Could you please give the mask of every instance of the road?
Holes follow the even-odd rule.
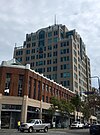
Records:
[[[51,129],[47,132],[49,133],[39,132],[41,133],[30,133],[24,132],[26,133],[21,133],[14,129],[1,129],[0,131],[0,135],[89,135],[89,129],[78,129],[74,130],[73,128],[73,130],[63,129]]]

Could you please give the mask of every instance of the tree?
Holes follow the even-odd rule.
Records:
[[[91,115],[96,115],[96,108],[100,108],[100,96],[96,91],[92,91],[89,95],[88,93],[86,100],[82,103],[82,110],[81,110],[83,114],[85,120],[88,121]]]
[[[81,97],[80,99],[79,95],[74,96],[76,97],[72,97],[70,102],[74,105],[75,109],[77,112],[77,121],[78,119],[78,112],[81,111],[82,104],[81,103]]]
[[[56,111],[58,110],[58,111],[62,117],[62,122],[63,122],[65,117],[68,116],[70,117],[70,113],[74,111],[75,109],[74,105],[70,102],[65,100],[65,99],[58,100],[56,97],[52,97],[51,100],[51,107],[49,109],[49,113],[52,117],[52,123],[53,121],[53,117]]]
[[[91,110],[89,104],[90,103],[84,102],[83,102],[81,110],[82,114],[83,112],[84,120],[88,121],[91,115]]]

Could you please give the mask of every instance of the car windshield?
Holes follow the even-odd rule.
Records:
[[[27,122],[29,123],[34,123],[35,121],[36,120],[32,119]]]

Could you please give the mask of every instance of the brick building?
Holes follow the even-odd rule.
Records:
[[[28,119],[37,117],[37,115],[40,115],[40,119],[41,117],[46,120],[48,114],[47,111],[49,109],[50,105],[50,99],[52,96],[56,96],[59,100],[63,98],[67,100],[69,100],[73,95],[74,97],[74,92],[70,91],[69,89],[62,86],[63,85],[58,84],[52,80],[49,79],[31,69],[30,70],[30,65],[28,64],[25,66],[21,65],[19,62],[14,59],[13,60],[7,61],[3,61],[0,67],[0,122],[2,127],[11,128],[15,128],[16,126],[16,124],[19,119],[23,122],[26,122]]]

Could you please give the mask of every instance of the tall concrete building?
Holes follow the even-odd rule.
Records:
[[[15,58],[24,65],[29,64],[31,65],[31,69],[33,69],[43,75],[68,88],[72,91],[77,93],[80,94],[85,93],[83,92],[91,89],[91,81],[88,76],[91,76],[90,67],[90,60],[87,55],[86,53],[86,49],[85,45],[80,36],[76,31],[77,30],[68,30],[68,28],[64,25],[60,24],[56,24],[54,25],[40,29],[39,30],[35,32],[30,34],[26,34],[26,38],[23,44],[23,46],[15,46],[14,51],[14,58]]]

